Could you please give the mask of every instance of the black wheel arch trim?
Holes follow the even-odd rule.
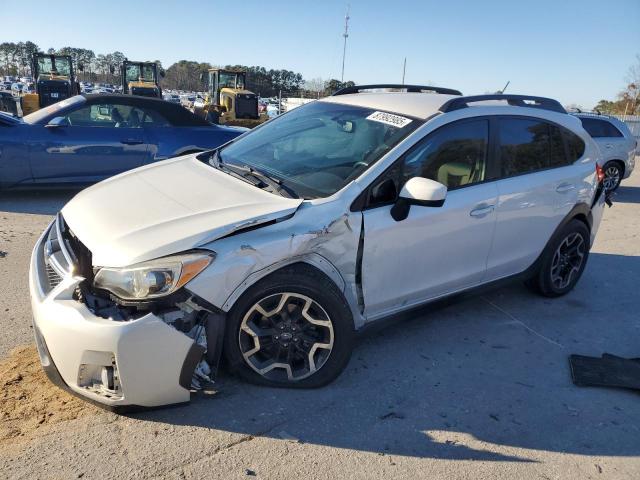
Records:
[[[590,232],[593,224],[593,217],[590,206],[587,204],[582,202],[575,205],[572,209],[557,226],[542,250],[531,266],[527,268],[524,273],[525,277],[530,277],[536,272],[549,245],[557,236],[565,226],[573,220],[575,219],[584,222]]]

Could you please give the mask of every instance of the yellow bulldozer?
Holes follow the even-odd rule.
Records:
[[[73,64],[71,57],[67,55],[59,55],[40,53],[35,53],[32,59],[31,70],[35,85],[35,93],[27,93],[23,95],[17,95],[12,98],[3,98],[1,103],[4,110],[17,115],[27,115],[47,106],[76,95],[80,93],[79,83],[74,75]],[[82,65],[77,66],[82,70]]]
[[[136,62],[125,59],[121,66],[122,93],[127,94],[151,97],[162,98],[162,91],[159,82],[159,76],[164,76],[164,72],[160,69],[156,63],[150,62]]]
[[[246,89],[246,71],[234,69],[225,69],[213,68],[202,76],[208,76],[208,91],[203,101],[194,102],[194,113],[215,124],[247,127],[252,128],[268,120],[266,113],[259,113],[257,95]]]

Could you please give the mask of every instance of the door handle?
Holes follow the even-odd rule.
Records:
[[[562,183],[556,187],[556,191],[559,193],[566,193],[576,188],[575,187],[574,185],[569,183]]]
[[[124,139],[119,142],[126,145],[133,145],[142,144],[143,142],[143,140],[135,139]]]
[[[604,146],[608,149],[613,148],[613,144],[609,143]]]
[[[489,214],[493,211],[495,206],[493,205],[484,205],[486,206],[481,206],[477,208],[476,208],[470,212],[470,216],[478,218],[481,218]]]

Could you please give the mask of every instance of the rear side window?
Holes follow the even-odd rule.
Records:
[[[585,146],[581,139],[566,129],[537,119],[515,118],[500,118],[499,123],[499,151],[502,177],[508,177],[571,164],[583,155]],[[568,153],[565,147],[565,142],[568,148]]]
[[[592,138],[615,137],[622,137],[623,135],[613,124],[609,122],[609,121],[591,118],[580,118],[585,129],[589,133]]]
[[[501,172],[503,177],[507,177],[530,172],[547,168],[550,164],[550,144],[549,127],[547,123],[534,120],[515,118],[504,118],[499,120],[500,150]]]

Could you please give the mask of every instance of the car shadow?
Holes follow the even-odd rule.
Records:
[[[628,357],[640,354],[629,339],[636,337],[640,322],[635,314],[640,308],[639,296],[619,297],[618,287],[640,277],[640,257],[592,253],[585,274],[575,290],[563,298],[549,299],[534,295],[519,283],[427,307],[406,314],[381,329],[360,337],[348,368],[336,381],[326,387],[311,390],[277,389],[249,385],[224,372],[218,380],[218,394],[194,394],[190,405],[136,414],[135,418],[168,424],[193,426],[219,431],[393,455],[481,461],[530,462],[536,456],[524,455],[513,448],[599,456],[637,456],[640,451],[634,419],[640,418],[640,397],[633,391],[577,387],[572,384],[568,363],[568,354],[600,355],[606,351]]]
[[[54,215],[70,200],[82,189],[77,188],[75,189],[35,190],[14,190],[4,191],[0,190],[0,212],[23,213],[29,214]]]
[[[640,187],[632,186],[628,186],[620,185],[613,196],[613,203],[640,203]]]

